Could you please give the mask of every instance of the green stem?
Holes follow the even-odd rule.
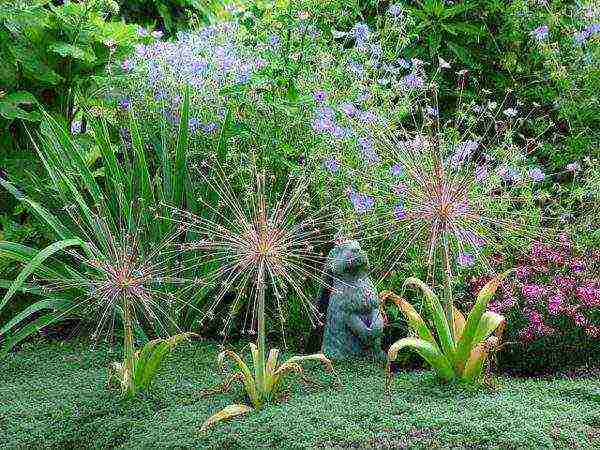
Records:
[[[258,340],[257,344],[259,356],[258,359],[258,372],[259,378],[257,382],[260,391],[264,394],[265,392],[265,381],[266,359],[266,341],[265,318],[265,293],[264,270],[262,263],[259,269],[257,290],[258,288]]]
[[[449,245],[447,233],[443,233],[443,252],[444,266],[445,280],[444,289],[445,293],[444,298],[444,308],[451,335],[453,341],[455,340],[454,331],[453,297],[452,292],[452,276]]]
[[[124,375],[126,376],[125,383],[125,392],[129,395],[133,395],[135,391],[133,384],[134,349],[132,319],[129,301],[126,298],[123,303],[124,319]]]

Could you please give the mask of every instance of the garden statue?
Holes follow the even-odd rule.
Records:
[[[352,240],[347,240],[337,244],[328,255],[326,268],[331,275],[331,288],[329,296],[322,351],[328,358],[338,360],[359,357],[374,357],[382,361],[386,359],[386,355],[381,348],[381,339],[383,328],[383,319],[380,308],[380,304],[376,290],[367,273],[368,259],[366,254],[360,247],[359,242]]]

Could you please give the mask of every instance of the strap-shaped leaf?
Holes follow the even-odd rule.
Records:
[[[464,315],[455,307],[453,305],[454,318],[453,322],[454,332],[455,341],[458,341],[462,335],[466,322]]]
[[[11,183],[1,178],[0,179],[0,184],[12,195],[18,200],[30,206],[38,217],[48,225],[57,235],[61,239],[72,237],[72,234],[57,218],[36,202],[27,198]]]
[[[448,381],[455,378],[455,373],[448,359],[440,350],[438,346],[430,342],[421,339],[413,338],[403,338],[391,345],[388,351],[388,357],[389,361],[395,361],[400,350],[407,347],[416,351],[421,357],[427,361],[434,371],[444,380]]]
[[[212,416],[204,422],[200,429],[202,432],[206,432],[209,428],[221,421],[234,417],[245,414],[253,410],[254,409],[246,405],[240,404],[234,404],[226,407],[217,413]]]
[[[473,347],[479,342],[475,340],[481,319],[486,309],[488,304],[502,281],[511,271],[507,271],[491,280],[483,287],[479,293],[475,304],[469,314],[461,337],[457,344],[456,360],[458,364],[463,364],[469,356]]]
[[[23,284],[28,277],[33,273],[49,258],[55,254],[69,247],[79,246],[83,247],[85,244],[79,239],[68,239],[56,242],[48,246],[39,252],[20,272],[0,303],[0,312],[7,303],[14,295]]]
[[[441,349],[451,362],[454,358],[455,346],[451,334],[449,325],[442,306],[438,298],[432,290],[425,283],[418,279],[410,276],[403,284],[403,293],[407,286],[412,286],[420,289],[424,294],[427,306],[431,313],[436,330],[440,343]]]
[[[230,350],[223,350],[218,356],[218,361],[221,366],[225,356],[229,357],[234,361],[242,373],[244,377],[244,384],[248,395],[255,406],[257,405],[260,406],[262,398],[259,395],[257,391],[257,386],[253,374],[249,368],[239,355],[234,352]]]
[[[54,299],[49,299],[41,300],[31,305],[15,316],[0,328],[0,336],[1,336],[18,324],[32,315],[40,311],[49,309],[50,310],[63,310],[72,304],[71,300],[58,298]]]
[[[402,312],[406,319],[410,329],[414,331],[418,336],[420,338],[428,342],[436,343],[434,338],[426,323],[412,305],[403,298],[388,291],[386,291],[380,294],[380,300],[390,299],[394,301],[394,302]]]

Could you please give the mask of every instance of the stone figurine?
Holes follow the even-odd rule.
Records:
[[[367,255],[360,247],[358,241],[348,240],[338,244],[332,249],[327,258],[326,267],[331,276],[331,288],[329,292],[329,299],[322,300],[322,304],[328,302],[325,328],[322,347],[322,352],[328,357],[335,360],[363,357],[372,357],[382,361],[386,359],[386,355],[381,348],[381,338],[384,324],[377,293],[374,286],[367,273],[368,261]]]

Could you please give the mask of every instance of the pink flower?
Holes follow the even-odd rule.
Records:
[[[546,292],[546,287],[535,284],[524,284],[522,288],[522,293],[527,300],[531,301],[540,299],[544,296]]]
[[[526,279],[528,276],[532,274],[532,270],[530,266],[520,265],[516,267],[515,271],[518,278],[522,280]]]
[[[557,292],[557,293],[553,295],[549,298],[548,305],[548,311],[551,315],[556,316],[560,311],[563,304],[565,300],[564,296],[561,292]]]
[[[580,273],[585,271],[586,267],[586,265],[584,261],[580,258],[573,258],[570,262],[569,267],[576,273]]]
[[[576,313],[573,318],[575,322],[576,325],[582,327],[586,326],[588,324],[587,320],[584,315],[580,313]]]
[[[570,290],[575,288],[577,282],[575,278],[576,277],[570,276],[558,275],[554,277],[552,281],[555,286],[562,290]]]

